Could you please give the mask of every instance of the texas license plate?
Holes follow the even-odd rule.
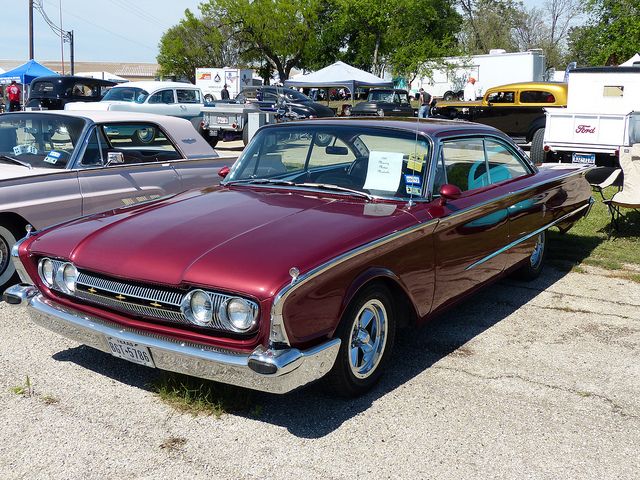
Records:
[[[595,165],[596,158],[594,153],[572,153],[572,163],[579,164],[591,165]]]
[[[113,337],[106,337],[109,346],[112,354],[116,357],[124,359],[129,361],[135,363],[151,367],[155,367],[152,357],[147,347],[137,344],[138,343],[128,341]]]
[[[226,117],[217,117],[217,123],[220,124],[228,124],[229,122],[228,118]]]

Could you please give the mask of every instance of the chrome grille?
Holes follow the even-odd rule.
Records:
[[[97,276],[85,271],[79,271],[75,297],[110,308],[121,312],[169,321],[176,323],[192,325],[182,312],[180,307],[183,299],[187,292],[172,291],[154,287],[132,284]],[[212,302],[214,314],[209,328],[220,330],[230,330],[218,316],[218,309],[223,302],[233,297],[217,293],[207,292]],[[118,300],[118,296],[124,297]],[[156,302],[156,306],[150,305]]]

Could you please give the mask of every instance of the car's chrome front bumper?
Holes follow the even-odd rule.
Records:
[[[3,297],[8,304],[28,307],[32,320],[39,325],[85,345],[110,353],[106,337],[112,337],[131,342],[147,347],[157,368],[272,393],[285,393],[322,377],[333,367],[340,345],[340,339],[334,339],[304,351],[293,348],[279,349],[269,349],[259,346],[250,355],[200,344],[185,342],[119,325],[59,304],[43,296],[34,285],[20,284],[7,289]]]

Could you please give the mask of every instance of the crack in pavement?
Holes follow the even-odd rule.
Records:
[[[570,307],[557,307],[541,305],[533,303],[530,303],[523,305],[519,308],[526,307],[533,307],[548,310],[555,310],[564,312],[569,313],[580,313],[611,317],[635,321],[636,320],[640,320],[636,317],[632,317],[624,315],[613,313],[607,313],[588,310],[579,309],[575,309]],[[516,306],[514,303],[509,306]]]
[[[469,376],[479,378],[485,380],[494,380],[511,379],[520,380],[524,382],[538,386],[573,394],[583,398],[596,398],[608,404],[613,412],[626,419],[640,420],[640,416],[635,414],[626,412],[623,407],[614,402],[613,400],[603,395],[591,392],[577,390],[562,386],[549,384],[528,378],[515,374],[506,374],[494,376],[488,376],[458,368],[434,365],[431,368],[456,372],[465,374]]]
[[[509,287],[533,291],[540,293],[547,293],[570,297],[578,298],[581,299],[596,300],[600,302],[604,302],[623,306],[636,307],[640,308],[640,304],[630,303],[619,301],[603,299],[595,299],[591,296],[574,294],[556,291],[548,288],[542,290],[536,287],[522,285],[510,284],[504,284]]]

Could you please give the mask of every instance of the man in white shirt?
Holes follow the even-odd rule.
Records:
[[[475,101],[476,99],[476,90],[475,83],[476,81],[474,77],[469,77],[469,78],[463,92],[464,101]]]

